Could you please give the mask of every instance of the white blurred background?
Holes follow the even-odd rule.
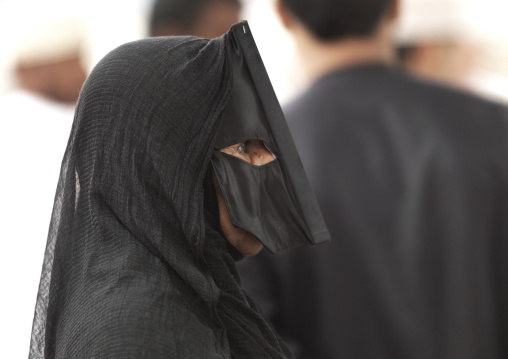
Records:
[[[60,44],[75,40],[86,73],[110,50],[123,43],[145,37],[147,33],[147,22],[152,0],[0,0],[0,158],[2,169],[0,180],[0,224],[2,245],[0,253],[0,269],[2,288],[0,299],[0,358],[27,358],[32,320],[53,200],[58,178],[60,163],[72,122],[73,105],[55,103],[50,111],[44,100],[19,93],[15,70],[17,55],[22,54],[29,60],[33,58],[40,61],[61,51]],[[505,18],[508,13],[508,1],[502,0],[404,0],[397,39],[401,47],[421,50],[413,64],[416,73],[508,103],[508,29]],[[285,103],[308,85],[291,37],[283,28],[275,13],[272,0],[245,0],[241,17],[248,20],[280,102]],[[50,23],[59,24],[49,36],[33,37]],[[69,18],[73,19],[70,26],[62,26]]]

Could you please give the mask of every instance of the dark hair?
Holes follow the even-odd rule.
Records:
[[[283,4],[295,17],[299,19],[310,32],[319,39],[324,41],[335,40],[346,37],[353,36],[367,36],[373,33],[383,16],[394,2],[394,0],[282,0]]]
[[[240,0],[156,0],[153,5],[149,23],[149,32],[151,36],[155,35],[158,27],[166,25],[179,25],[183,30],[187,31],[193,28],[201,10],[207,5],[212,2],[221,1],[228,2],[240,6]]]

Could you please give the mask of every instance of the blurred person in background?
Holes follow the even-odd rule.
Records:
[[[439,39],[413,40],[402,43],[398,46],[397,51],[399,62],[402,68],[418,76],[451,86],[467,89],[468,85],[467,81],[473,68],[474,60],[474,50],[452,38],[443,37]]]
[[[277,9],[284,24],[294,35],[307,71],[314,80],[313,85],[284,109],[287,119],[332,237],[332,242],[310,251],[297,250],[278,257],[276,262],[267,252],[238,263],[245,290],[254,297],[298,358],[433,359],[508,358],[508,164],[508,109],[502,105],[482,99],[468,93],[417,79],[392,67],[395,58],[392,31],[395,25],[399,4],[397,0],[277,0]]]
[[[66,105],[73,108],[78,98],[80,90],[86,78],[86,74],[81,62],[79,33],[72,33],[81,31],[73,23],[74,19],[69,18],[64,21],[51,24],[52,29],[44,29],[37,33],[33,33],[34,36],[21,46],[18,54],[16,68],[16,76],[21,90],[47,101],[48,106],[55,105]]]
[[[471,42],[468,38],[470,34],[467,30],[466,21],[463,15],[463,4],[456,0],[403,0],[397,30],[397,55],[400,65],[406,70],[416,75],[438,82],[457,87],[467,88],[467,80],[475,64],[475,50]]]
[[[2,279],[4,287],[10,289],[11,295],[3,296],[0,315],[3,323],[0,334],[4,338],[9,338],[2,347],[0,356],[9,358],[26,357],[35,300],[45,244],[59,170],[72,124],[75,104],[86,75],[81,65],[81,47],[83,39],[83,29],[78,18],[72,14],[63,13],[50,19],[43,16],[32,7],[28,15],[26,7],[20,6],[16,12],[2,14],[3,19],[2,28],[8,25],[7,20],[22,23],[21,28],[7,35],[14,39],[12,48],[3,47],[2,55],[11,59],[11,71],[15,84],[0,97],[0,161],[2,165],[2,175],[0,181],[0,209],[2,248],[0,259],[3,273],[10,273]]]
[[[417,76],[475,93],[499,101],[508,102],[508,80],[494,71],[485,68],[485,62],[492,50],[485,47],[484,41],[477,35],[473,19],[467,17],[467,4],[458,0],[404,0],[397,32],[397,56],[399,64],[403,69]]]
[[[241,4],[240,0],[155,0],[152,10],[149,25],[149,32],[150,36],[171,36],[190,35],[210,39],[218,37],[227,32],[231,26],[240,20]]]

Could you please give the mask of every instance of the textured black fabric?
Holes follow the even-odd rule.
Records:
[[[207,40],[189,37],[148,39],[124,45],[108,54],[96,67],[87,80],[81,93],[70,138],[63,162],[57,191],[34,320],[29,358],[284,358],[285,348],[241,289],[233,258],[218,228],[218,217],[209,166],[214,139],[221,115],[229,97],[231,82],[225,39]]]
[[[275,257],[265,253],[238,263],[245,290],[252,295],[299,358],[312,359],[499,359],[508,357],[508,108],[455,90],[420,81],[380,65],[367,65],[328,74],[284,110],[310,181],[314,189],[332,237],[332,242],[312,249],[291,251]]]

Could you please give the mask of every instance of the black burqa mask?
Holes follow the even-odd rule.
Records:
[[[234,260],[220,231],[219,216],[210,165],[226,106],[230,101],[235,76],[230,57],[234,50],[229,39],[247,24],[239,24],[223,37],[211,40],[188,37],[164,37],[147,39],[123,45],[110,53],[94,68],[81,91],[69,140],[63,160],[48,237],[32,332],[30,358],[82,359],[99,358],[222,358],[287,358],[291,355],[241,287]]]
[[[218,131],[212,162],[213,168],[225,200],[232,223],[257,237],[269,251],[273,253],[307,244],[318,244],[330,240],[330,236],[322,218],[317,202],[309,184],[294,143],[247,23],[243,22],[234,26],[226,36],[229,51],[228,55],[232,71],[232,91]],[[273,155],[275,160],[261,166],[255,166],[220,150],[233,145],[252,140],[261,140]]]

